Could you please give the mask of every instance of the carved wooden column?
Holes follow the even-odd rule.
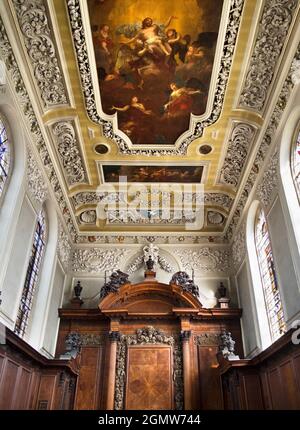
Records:
[[[115,385],[116,372],[117,350],[117,345],[120,338],[120,334],[119,331],[111,331],[109,334],[109,342],[110,340],[109,352],[108,371],[107,386],[106,409],[109,410],[114,410]]]
[[[190,342],[189,342],[191,335],[191,330],[182,330],[180,337],[182,342],[183,360],[183,369],[184,391],[184,410],[192,410],[192,397],[191,374],[191,369],[190,346]]]

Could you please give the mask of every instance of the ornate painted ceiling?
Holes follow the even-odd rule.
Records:
[[[22,96],[23,112],[28,119],[38,152],[71,235],[76,242],[97,241],[104,235],[131,236],[135,234],[167,234],[195,237],[230,238],[249,192],[263,164],[274,129],[274,113],[283,96],[285,103],[289,95],[294,58],[299,56],[300,3],[296,0],[214,0],[186,0],[179,2],[164,0],[3,0],[1,4],[0,51],[12,75],[16,90]],[[195,229],[189,227],[197,204],[203,201],[205,206],[203,225]],[[131,204],[137,196],[140,209],[139,216],[131,211],[125,219],[121,211],[127,198]],[[185,184],[186,198],[191,203],[191,213],[182,211],[176,193]],[[166,217],[160,208],[167,198],[170,202],[170,211]],[[105,206],[105,219],[99,218],[99,202]],[[127,184],[118,184],[120,177],[127,178]],[[125,196],[131,186],[132,196]],[[149,204],[156,199],[155,209]],[[154,186],[163,185],[158,191]]]

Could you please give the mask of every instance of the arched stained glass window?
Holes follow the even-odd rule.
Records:
[[[272,251],[268,228],[265,216],[264,211],[260,210],[258,214],[256,222],[255,237],[256,247],[259,265],[262,284],[265,303],[269,324],[270,331],[273,342],[280,337],[285,332],[286,328],[281,298],[280,295]]]
[[[27,270],[25,281],[19,306],[15,329],[15,333],[22,337],[25,333],[28,323],[31,309],[40,271],[45,248],[46,236],[46,227],[45,214],[42,209],[38,217],[34,237],[31,254]]]
[[[11,161],[11,156],[10,145],[4,121],[1,115],[0,116],[0,198],[3,193],[9,174],[10,167]]]
[[[298,127],[294,143],[292,147],[291,161],[292,173],[293,178],[299,201],[300,203],[300,128],[298,125]]]

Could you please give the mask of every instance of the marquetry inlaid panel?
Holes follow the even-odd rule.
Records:
[[[126,400],[126,410],[139,409],[157,409],[164,410],[173,408],[172,365],[172,347],[159,345],[143,346],[133,346],[128,348],[127,369]]]

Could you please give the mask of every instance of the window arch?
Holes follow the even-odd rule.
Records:
[[[262,209],[258,209],[258,211],[255,226],[255,242],[263,292],[266,311],[268,319],[270,332],[272,340],[273,342],[280,337],[286,330],[283,308],[280,294],[278,284],[270,239],[267,223],[264,211]]]
[[[5,187],[7,183],[9,176],[11,168],[11,144],[9,139],[6,125],[3,117],[0,113],[0,198],[4,193]]]
[[[293,181],[295,186],[299,201],[300,203],[300,124],[298,124],[294,138],[291,154],[291,166]]]
[[[15,333],[22,337],[25,333],[27,327],[32,306],[34,295],[38,281],[40,271],[45,250],[46,240],[46,219],[44,210],[42,209],[39,214],[37,220],[29,263],[27,269],[25,281],[19,306],[15,328]]]

